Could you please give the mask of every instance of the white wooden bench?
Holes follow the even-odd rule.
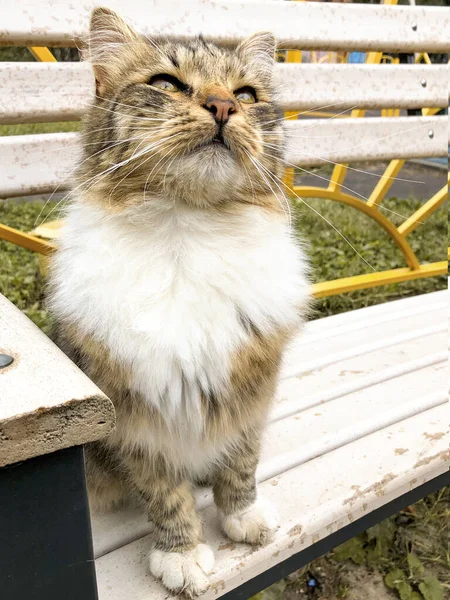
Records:
[[[284,365],[258,474],[265,495],[279,507],[282,524],[272,544],[259,549],[231,543],[220,534],[208,490],[198,490],[197,501],[206,523],[206,537],[217,553],[217,566],[206,598],[227,597],[246,598],[345,540],[448,482],[449,441],[445,403],[448,391],[447,348],[447,292],[436,292],[311,322],[293,344]],[[59,522],[61,540],[52,524],[52,512],[71,497],[61,489],[56,463],[74,471],[83,487],[79,454],[72,460],[67,452],[107,431],[113,420],[106,399],[51,346],[23,317],[16,327],[17,311],[4,301],[0,305],[0,352],[21,357],[0,373],[0,466],[14,464],[14,468],[0,469],[0,494],[2,481],[39,481],[47,481],[48,510],[40,513],[51,544],[65,555],[50,577],[48,560],[37,581],[18,578],[17,572],[39,559],[30,551],[0,570],[1,589],[11,591],[8,600],[38,597],[95,600],[96,596],[89,543],[73,559],[67,555],[67,545],[89,540],[83,515],[79,527],[70,527],[69,512]],[[202,33],[228,45],[257,30],[272,29],[285,48],[449,52],[450,18],[447,10],[411,7],[316,4],[274,1],[190,0],[182,5],[174,0],[147,1],[105,2],[146,31],[184,37]],[[444,106],[448,103],[447,66],[323,65],[276,65],[276,76],[281,85],[280,100],[285,110],[304,110],[335,103],[338,107],[409,108]],[[288,160],[299,165],[339,162],[447,155],[447,117],[419,117],[313,120],[314,136],[302,137],[303,122],[290,122],[287,127],[299,133],[289,147]],[[87,64],[30,63],[0,63],[0,123],[17,123],[79,119],[93,93],[93,76]],[[146,557],[152,538],[144,515],[131,509],[117,513],[93,516],[92,525],[99,600],[162,600],[168,593],[149,575]],[[77,133],[0,137],[0,198],[64,189],[77,154]],[[0,43],[33,46],[72,45],[86,30],[91,2],[37,5],[30,0],[19,0],[1,15]],[[53,419],[74,402],[81,406],[95,396],[99,419],[87,422],[76,412],[71,436],[57,435],[62,423]],[[37,429],[36,443],[27,443],[27,453],[10,449],[26,443],[3,431],[22,431],[23,414],[36,423],[44,413],[56,427]],[[17,512],[0,511],[0,523],[14,527]],[[35,530],[31,529],[18,540],[26,547]],[[68,384],[68,370],[75,377],[73,386]],[[41,387],[38,401],[34,394],[36,383]],[[47,591],[45,596],[33,596],[37,589]],[[8,389],[7,411],[2,403]],[[71,427],[71,415],[62,421]],[[76,500],[83,504],[82,490]]]

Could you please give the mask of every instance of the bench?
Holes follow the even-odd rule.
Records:
[[[286,356],[257,475],[265,495],[279,507],[282,525],[271,545],[257,549],[229,542],[219,532],[209,490],[199,488],[196,501],[206,523],[206,537],[216,551],[217,565],[205,598],[246,598],[398,510],[448,483],[449,443],[445,405],[447,397],[447,292],[437,292],[309,322]],[[0,298],[0,352],[15,359],[0,372],[0,496],[7,499],[0,514],[1,584],[8,600],[38,597],[94,600],[98,591],[99,600],[161,600],[169,595],[149,574],[146,558],[152,534],[143,514],[131,509],[92,517],[92,549],[81,445],[106,435],[115,421],[109,400],[6,300]],[[149,22],[146,32],[185,37],[200,33],[230,45],[256,30],[273,29],[281,48],[385,52],[449,52],[450,17],[445,9],[413,7],[346,5],[255,0],[250,2],[192,0],[181,7],[175,0],[154,0],[146,6],[144,20],[141,4],[136,1],[108,3],[137,25]],[[287,111],[312,111],[321,106],[385,109],[430,109],[448,105],[447,71],[444,65],[384,65],[367,63],[348,65],[277,64],[281,106]],[[303,137],[306,120],[293,120],[286,125],[294,134],[286,160],[302,168],[330,161],[337,164],[329,186],[320,193],[351,205],[342,188],[344,166],[352,160],[394,160],[446,156],[448,141],[446,116],[415,116],[320,119],[307,120],[315,135]],[[4,92],[0,99],[0,123],[28,123],[79,119],[94,91],[93,74],[85,63],[0,63],[0,78]],[[59,133],[1,137],[0,198],[65,190],[77,155],[77,133]],[[91,2],[80,7],[65,0],[45,7],[20,0],[1,17],[0,44],[34,47],[35,56],[47,57],[46,46],[73,46],[86,30]],[[363,281],[324,282],[314,286],[316,296],[444,272],[447,264],[421,265],[410,248],[405,236],[446,199],[442,192],[394,233],[373,202],[354,206],[378,220],[402,250],[408,266],[393,273],[362,275]],[[0,236],[45,254],[52,253],[54,243],[0,225]],[[291,180],[290,187],[301,196],[320,195],[316,188],[302,192]],[[383,193],[391,181],[385,173]]]

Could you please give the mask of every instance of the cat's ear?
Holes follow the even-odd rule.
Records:
[[[85,56],[92,63],[97,86],[97,93],[101,92],[112,84],[117,66],[117,62],[121,50],[125,44],[129,44],[139,40],[138,34],[118,15],[113,11],[104,7],[95,7],[91,13],[89,34]]]
[[[250,67],[266,73],[270,77],[273,69],[276,47],[276,41],[274,35],[270,32],[259,32],[242,41],[237,47],[236,51]]]

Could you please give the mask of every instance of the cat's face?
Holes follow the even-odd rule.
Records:
[[[106,9],[95,9],[91,20],[90,57],[96,77],[97,97],[86,121],[85,134],[86,161],[83,176],[99,175],[94,182],[116,203],[126,196],[151,198],[155,194],[175,195],[199,205],[223,202],[232,197],[259,204],[258,196],[267,195],[268,183],[276,190],[272,177],[281,175],[282,130],[279,109],[273,101],[272,78],[275,44],[271,34],[257,34],[231,50],[219,47],[200,38],[190,42],[174,42],[161,39],[151,40],[137,35],[114,13]]]

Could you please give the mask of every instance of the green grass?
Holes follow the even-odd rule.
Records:
[[[26,124],[0,125],[0,136],[26,135],[31,134],[47,133],[66,132],[79,131],[81,126],[80,121],[69,121],[65,122],[40,123]]]
[[[48,334],[50,327],[50,318],[44,307],[44,281],[39,268],[39,256],[35,253],[0,239],[0,292],[4,295],[26,314],[34,322]],[[42,202],[21,202],[5,201],[0,203],[0,222],[12,227],[25,231],[30,231],[35,227],[35,223],[43,206]],[[45,218],[53,207],[55,203],[50,203],[44,211],[39,221]]]
[[[312,263],[312,274],[313,282],[326,281],[373,271],[341,237],[335,230],[307,207],[300,204],[295,208],[294,215],[300,235],[307,240],[306,247]],[[370,218],[355,210],[336,202],[320,199],[308,199],[307,202],[337,228],[376,271],[380,271],[406,266],[403,256],[387,234]],[[409,296],[446,288],[446,277],[434,277],[358,291],[331,297],[316,301],[316,317],[329,315]],[[447,232],[447,208],[443,207],[415,230],[408,238],[412,248],[422,263],[446,260]],[[398,224],[403,220],[385,209],[393,211],[406,217],[412,214],[421,204],[417,199],[399,200],[391,198],[383,202],[384,212],[393,223]]]

